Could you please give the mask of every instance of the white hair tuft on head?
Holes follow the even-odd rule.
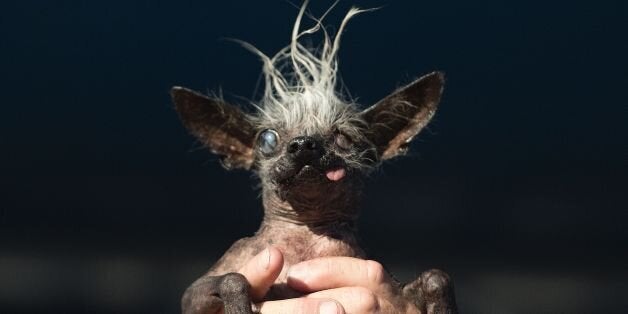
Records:
[[[355,104],[350,101],[343,100],[343,96],[336,89],[338,66],[337,55],[342,33],[348,21],[356,15],[367,10],[351,8],[342,21],[333,39],[329,35],[322,24],[322,20],[327,13],[319,19],[312,18],[315,22],[315,26],[301,31],[301,25],[306,8],[309,1],[305,0],[300,9],[293,28],[290,45],[286,46],[272,57],[266,55],[249,43],[238,41],[246,48],[258,55],[263,60],[263,73],[265,77],[265,90],[260,104],[256,106],[260,112],[259,120],[260,124],[288,129],[299,129],[308,135],[323,131],[327,131],[335,125],[343,125],[347,128],[356,127],[361,124]],[[318,32],[322,30],[323,38],[322,48],[312,51],[299,42],[301,37]],[[359,133],[357,129],[344,131],[351,133]]]

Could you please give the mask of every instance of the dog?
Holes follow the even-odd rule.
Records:
[[[283,251],[285,268],[305,260],[329,256],[367,257],[357,242],[355,222],[358,216],[364,181],[382,162],[405,153],[411,140],[427,125],[437,108],[444,87],[444,74],[437,72],[427,74],[401,88],[364,110],[337,89],[337,54],[341,36],[346,24],[353,16],[364,11],[354,8],[348,11],[333,39],[325,30],[319,19],[310,29],[300,30],[307,2],[299,10],[289,45],[270,58],[248,43],[241,43],[262,58],[265,87],[263,98],[254,104],[256,111],[248,114],[218,97],[207,96],[182,87],[172,87],[171,94],[177,110],[185,127],[214,153],[220,156],[223,165],[228,169],[239,168],[252,170],[261,181],[264,218],[256,234],[236,242],[208,272],[189,287],[182,298],[182,312],[187,313],[253,313],[246,279],[236,271],[265,248],[272,245]],[[411,300],[422,313],[456,313],[452,281],[446,273],[438,270],[428,270],[411,283],[398,286],[398,293]],[[290,289],[280,277],[264,299],[275,300],[298,296],[297,292]],[[300,41],[302,37],[318,31],[323,33],[323,47],[317,50],[306,48]]]

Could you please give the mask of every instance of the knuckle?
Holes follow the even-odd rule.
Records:
[[[380,305],[377,296],[373,292],[366,288],[361,287],[357,287],[352,290],[352,299],[358,300],[357,304],[358,312],[363,313],[375,313],[379,312]]]
[[[325,258],[327,259],[322,259],[323,263],[323,266],[322,266],[326,273],[334,273],[334,271],[338,266],[335,262],[334,260]]]
[[[302,298],[292,306],[294,307],[289,311],[286,311],[286,313],[300,313],[305,314],[314,313],[318,313],[319,307],[319,303],[314,300],[311,300],[306,298]]]
[[[376,284],[380,284],[384,282],[385,280],[386,272],[382,264],[378,262],[371,260],[367,260],[366,263],[366,267],[367,279],[371,282]]]

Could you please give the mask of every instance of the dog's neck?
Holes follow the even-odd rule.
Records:
[[[283,199],[273,190],[264,189],[263,194],[263,203],[265,212],[263,224],[270,225],[289,225],[306,226],[315,232],[327,233],[327,231],[342,229],[351,230],[355,229],[355,224],[358,214],[360,194],[354,191],[350,193],[327,193],[323,191],[314,195],[306,196],[302,194],[293,195]]]

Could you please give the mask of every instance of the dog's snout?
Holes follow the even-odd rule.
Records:
[[[318,140],[313,137],[309,136],[300,136],[294,138],[288,143],[287,148],[287,153],[294,157],[292,158],[298,159],[304,162],[308,162],[321,157],[322,155],[322,144]]]
[[[288,153],[292,154],[297,153],[304,150],[317,150],[318,146],[315,139],[313,137],[307,136],[301,136],[293,138],[289,143],[288,146]]]

